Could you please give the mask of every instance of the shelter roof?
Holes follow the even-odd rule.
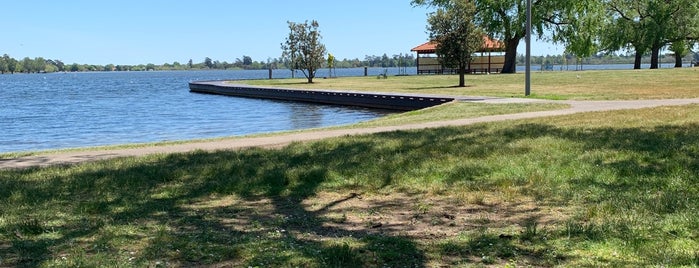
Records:
[[[499,40],[491,38],[485,34],[483,37],[484,43],[483,41],[483,46],[478,52],[487,52],[504,51],[505,47],[504,43]],[[438,42],[436,41],[429,41],[422,44],[410,50],[421,54],[435,53]]]

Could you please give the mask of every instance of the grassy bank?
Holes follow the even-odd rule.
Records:
[[[567,109],[571,105],[556,103],[521,103],[499,104],[493,104],[466,102],[452,102],[441,105],[419,110],[394,114],[376,119],[347,126],[343,126],[340,128],[351,127],[366,127],[389,126],[451,120],[470,118],[493,115],[510,114],[551,110]]]
[[[251,149],[232,152],[200,152],[119,159],[71,166],[0,171],[0,266],[190,266],[194,265],[335,267],[407,267],[492,265],[577,266],[699,266],[699,137],[699,106],[678,107],[583,114],[539,119],[349,137],[292,145],[276,150]]]
[[[681,69],[637,70],[570,71],[564,72],[536,72],[532,74],[532,97],[548,99],[603,100],[613,100],[685,98],[699,98],[699,68],[683,68]],[[376,77],[359,77],[324,79],[315,79],[315,84],[307,85],[304,79],[288,79],[244,81],[249,84],[297,88],[379,91],[432,94],[442,94],[458,96],[524,97],[524,73],[511,75],[469,75],[466,79],[468,88],[453,87],[458,83],[458,77],[454,75],[427,75],[400,77],[390,77],[386,79],[376,79]]]

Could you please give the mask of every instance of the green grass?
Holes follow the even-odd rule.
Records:
[[[590,71],[536,72],[532,73],[532,97],[545,99],[606,100],[691,98],[699,98],[699,68],[682,68],[682,69]],[[315,79],[313,84],[307,84],[304,79],[253,80],[243,82],[248,84],[296,88],[394,92],[430,94],[440,94],[460,96],[524,97],[524,73],[511,75],[467,75],[467,88],[453,87],[458,84],[458,75],[429,75],[390,77],[386,79],[377,79],[373,77],[357,77],[326,79]]]
[[[352,125],[349,127],[363,127],[386,126],[442,121],[470,118],[493,115],[509,114],[563,109],[571,107],[567,104],[545,103],[522,103],[500,104],[493,104],[466,102],[452,102],[446,104],[409,112],[399,113]]]
[[[456,127],[394,132],[338,138],[309,143],[298,143],[276,150],[252,149],[238,151],[198,152],[118,159],[77,165],[0,171],[0,266],[49,267],[100,266],[128,267],[204,265],[246,267],[294,266],[309,267],[546,266],[699,266],[699,105],[625,111],[603,112]],[[409,226],[423,226],[425,233],[413,234]],[[392,220],[406,214],[412,223]]]

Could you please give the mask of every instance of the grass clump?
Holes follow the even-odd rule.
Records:
[[[624,111],[602,112],[546,118],[345,137],[309,143],[297,143],[275,150],[253,148],[239,151],[199,152],[116,159],[75,165],[0,171],[0,266],[200,266],[407,267],[444,266],[698,266],[699,238],[699,161],[699,105]]]

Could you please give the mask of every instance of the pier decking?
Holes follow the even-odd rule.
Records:
[[[226,81],[196,81],[189,83],[190,91],[198,93],[215,94],[242,97],[280,100],[351,106],[407,111],[420,109],[438,105],[449,102],[454,101],[456,98],[441,96],[382,93],[345,91],[315,90],[309,90],[278,88],[236,84]]]

